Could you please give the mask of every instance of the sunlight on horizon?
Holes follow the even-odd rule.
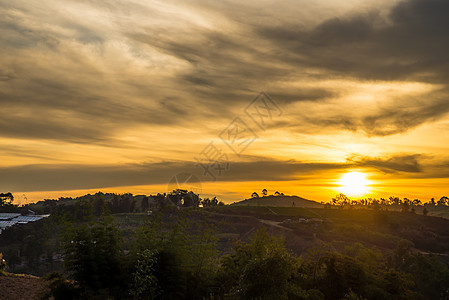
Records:
[[[369,186],[371,182],[370,180],[366,179],[366,174],[359,172],[355,172],[351,172],[345,173],[342,177],[338,182],[339,185],[338,190],[342,193],[348,196],[365,196],[369,192],[370,188]]]

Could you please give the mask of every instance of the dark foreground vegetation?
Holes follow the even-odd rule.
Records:
[[[47,289],[39,294],[42,299],[177,299],[449,299],[449,220],[407,212],[360,209],[220,206],[217,201],[205,208],[190,207],[165,203],[155,208],[153,212],[111,213],[111,205],[98,194],[94,198],[34,207],[40,213],[51,213],[50,217],[39,222],[9,228],[0,235],[0,252],[4,253],[5,263],[0,257],[0,270],[45,276]]]

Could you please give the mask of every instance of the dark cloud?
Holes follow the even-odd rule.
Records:
[[[202,175],[204,170],[194,162],[182,162],[173,161],[169,162],[117,165],[29,165],[0,168],[0,190],[26,191],[66,190],[100,188],[135,185],[167,184],[173,176],[184,171],[194,174],[202,181],[210,181],[211,177]],[[346,165],[329,163],[304,163],[296,161],[279,161],[267,159],[263,160],[231,163],[230,169],[217,178],[221,181],[255,181],[259,180],[270,181],[278,181],[300,179],[303,174],[307,174],[313,171],[321,171],[346,168]]]
[[[423,98],[413,99],[413,98],[401,101],[402,105],[395,108],[385,108],[376,113],[363,118],[361,128],[363,128],[368,135],[382,136],[405,132],[422,124],[430,121],[434,121],[446,116],[449,111],[448,89],[443,89],[443,90],[428,94]]]
[[[57,11],[34,10],[23,2],[0,1],[2,17],[0,21],[0,65],[0,103],[3,117],[0,121],[0,136],[27,139],[48,139],[66,142],[112,144],[119,131],[142,125],[205,128],[204,124],[211,119],[226,126],[263,89],[283,106],[285,114],[272,128],[309,134],[344,130],[361,131],[370,136],[385,136],[405,132],[422,124],[443,118],[449,110],[447,81],[449,74],[447,55],[449,51],[449,19],[445,16],[449,3],[441,0],[409,0],[394,6],[386,16],[376,11],[334,16],[314,25],[306,24],[294,16],[303,8],[295,2],[288,2],[284,8],[276,4],[255,10],[258,3],[239,6],[239,11],[227,2],[193,1],[189,8],[207,19],[216,16],[226,19],[222,28],[211,23],[206,26],[173,17],[149,5],[128,3],[105,3],[101,1],[82,1],[83,5],[90,6],[104,22],[94,23],[66,16]],[[371,107],[353,107],[339,100],[348,91],[338,86],[320,85],[312,83],[342,78],[363,83],[368,80],[425,82],[443,86],[438,90],[426,93],[419,97],[393,97]],[[142,16],[155,21],[142,23],[132,19]],[[321,110],[315,109],[315,104],[330,103]],[[112,40],[119,50],[108,52]],[[131,57],[122,58],[120,50]],[[130,66],[136,60],[142,63]],[[276,14],[270,16],[271,7]],[[168,72],[156,73],[154,69]]]
[[[275,57],[281,62],[295,65],[299,68],[310,67],[320,68],[331,77],[351,77],[360,80],[405,81],[414,81],[445,85],[445,87],[433,92],[405,99],[391,99],[388,105],[380,106],[376,112],[368,112],[358,109],[357,115],[351,114],[350,109],[346,115],[337,115],[324,112],[320,117],[320,123],[323,127],[339,128],[355,131],[360,130],[365,132],[370,136],[383,136],[405,132],[424,123],[441,119],[449,112],[447,83],[449,79],[449,62],[448,58],[449,48],[449,20],[445,13],[449,8],[449,2],[442,0],[411,0],[402,2],[394,7],[385,19],[380,13],[373,12],[329,19],[312,29],[308,29],[291,23],[275,26],[262,26],[255,29],[260,36],[281,48],[288,50]],[[317,116],[309,116],[305,117],[311,121]]]
[[[14,74],[7,72],[4,71],[0,69],[0,81],[7,81],[11,80],[15,78]]]
[[[296,88],[275,89],[270,90],[270,96],[274,99],[276,99],[276,102],[283,106],[287,106],[290,104],[305,101],[317,102],[324,101],[333,97],[337,97],[340,93],[336,91],[329,89],[311,88],[300,87]]]
[[[423,171],[422,167],[419,160],[423,155],[415,154],[407,154],[405,155],[397,155],[390,157],[369,157],[358,155],[354,155],[348,158],[347,161],[350,164],[357,166],[374,168],[386,173],[395,173],[399,172],[414,173],[419,173]]]
[[[449,111],[449,104],[448,100],[449,92],[449,88],[444,88],[431,92],[422,94],[418,96],[396,97],[381,104],[376,103],[372,110],[360,108],[355,104],[348,106],[346,110],[337,106],[335,111],[324,111],[319,115],[305,113],[301,114],[301,123],[290,122],[290,124],[283,123],[283,126],[290,126],[301,132],[306,133],[334,131],[345,130],[356,132],[364,132],[368,137],[379,136],[387,136],[406,132],[423,124],[437,121],[446,117]]]
[[[186,99],[181,89],[177,89],[164,74],[158,74],[159,78],[150,77],[146,78],[134,71],[112,66],[120,59],[112,61],[109,66],[105,56],[110,45],[105,42],[109,37],[105,32],[63,18],[57,15],[53,18],[49,16],[43,23],[37,23],[33,18],[39,18],[40,11],[33,12],[17,3],[18,7],[7,9],[1,11],[3,17],[0,23],[0,42],[3,46],[0,50],[0,104],[2,112],[0,123],[0,136],[28,139],[43,139],[81,143],[113,144],[116,131],[141,125],[165,126],[187,123],[202,110],[202,106],[194,105],[195,99]],[[168,104],[166,99],[184,99]],[[160,82],[164,82],[169,88],[160,88]],[[3,5],[0,1],[0,10]],[[135,53],[137,59],[139,53]]]
[[[68,190],[100,188],[123,186],[140,185],[167,184],[176,174],[185,172],[193,174],[203,182],[212,181],[211,177],[203,173],[204,169],[195,162],[185,161],[166,161],[168,162],[115,165],[62,165],[58,164],[46,165],[30,165],[7,167],[0,168],[0,190],[24,191]],[[388,173],[419,173],[423,171],[419,161],[421,155],[400,155],[389,157],[368,157],[355,155],[348,158],[345,163],[329,163],[319,162],[311,163],[292,160],[285,161],[259,157],[251,157],[247,161],[231,162],[228,169],[219,176],[215,173],[219,181],[239,182],[248,181],[283,181],[300,180],[304,178],[308,178],[311,174],[328,171],[345,170],[356,167],[371,168]]]
[[[149,27],[144,34],[131,32],[127,35],[134,40],[155,47],[166,53],[190,64],[188,69],[179,73],[175,79],[179,85],[189,90],[201,99],[208,99],[208,106],[214,107],[222,105],[223,101],[227,103],[240,103],[247,100],[249,95],[253,95],[260,91],[266,82],[279,80],[287,76],[286,71],[282,66],[277,66],[271,61],[270,56],[260,47],[252,42],[253,37],[240,34],[231,35],[211,29],[193,28],[191,32],[179,36],[174,30],[164,29],[164,34],[156,33]]]
[[[275,27],[251,23],[253,15],[249,12],[247,24],[240,24],[244,30],[236,31],[231,34],[211,29],[197,28],[192,29],[192,34],[173,39],[173,32],[168,31],[163,36],[148,29],[145,34],[128,34],[131,38],[158,48],[163,52],[191,63],[191,68],[177,77],[179,85],[186,87],[201,99],[207,99],[207,103],[199,101],[205,106],[225,112],[257,91],[257,87],[270,86],[269,92],[282,102],[289,105],[304,100],[313,102],[331,99],[338,96],[339,92],[325,88],[292,88],[287,85],[289,81],[301,80],[306,68],[321,68],[328,78],[351,78],[356,80],[413,81],[435,84],[446,84],[449,77],[447,55],[449,51],[448,35],[449,21],[441,12],[447,10],[449,4],[441,0],[412,0],[395,5],[386,18],[376,11],[332,18],[324,21],[314,28],[307,28],[301,24],[276,22]],[[415,97],[406,99],[393,98],[376,110],[351,109],[343,116],[339,110],[311,114],[306,109],[298,126],[309,127],[304,132],[323,126],[320,130],[337,129],[365,132],[368,136],[384,136],[405,132],[424,123],[438,120],[449,112],[447,87],[421,96],[425,99]],[[291,129],[296,126],[295,119],[289,119]],[[318,79],[316,74],[306,76],[309,80]]]
[[[275,27],[261,27],[256,29],[261,36],[290,50],[289,55],[278,58],[294,63],[318,67],[342,74],[355,76],[359,78],[386,80],[398,80],[415,79],[446,83],[449,72],[447,57],[449,50],[449,42],[447,38],[449,31],[449,20],[444,12],[449,9],[449,2],[442,0],[412,0],[402,2],[393,8],[387,19],[376,13],[344,17],[338,17],[327,20],[312,30],[306,30],[294,25],[286,25]]]

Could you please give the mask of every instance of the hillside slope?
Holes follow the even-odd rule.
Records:
[[[230,205],[241,206],[262,206],[283,207],[289,207],[296,206],[294,207],[322,208],[323,204],[297,196],[279,196],[269,195],[271,196],[260,197],[256,197],[248,199],[243,200]]]
[[[41,279],[41,278],[29,275],[22,275],[7,273],[3,274],[5,275],[0,275],[0,299],[6,299],[10,300],[19,299],[38,299],[39,294],[45,289],[48,283]]]

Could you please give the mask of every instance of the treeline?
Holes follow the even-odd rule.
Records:
[[[99,192],[93,195],[89,194],[75,198],[70,198],[48,199],[32,204],[21,207],[24,212],[30,209],[38,213],[47,214],[55,214],[59,216],[64,215],[68,221],[84,221],[85,217],[91,215],[100,216],[102,212],[103,208],[107,208],[111,214],[122,213],[132,213],[145,212],[170,206],[181,207],[204,207],[221,206],[225,205],[215,197],[211,198],[202,198],[194,192],[181,189],[176,189],[169,193],[159,193],[155,195],[134,195],[130,193],[120,194]]]
[[[0,212],[4,212],[8,211],[14,212],[15,205],[13,204],[14,198],[13,194],[10,192],[6,192],[8,193],[0,193]]]
[[[227,254],[220,253],[217,246],[217,234],[213,220],[191,218],[189,210],[179,210],[168,207],[146,218],[146,223],[135,232],[131,244],[124,245],[121,233],[114,224],[112,217],[105,214],[95,220],[71,225],[64,230],[62,247],[64,253],[66,278],[61,274],[52,274],[47,277],[51,283],[43,298],[68,299],[362,299],[446,299],[449,295],[449,268],[435,256],[413,252],[411,243],[406,240],[400,241],[394,251],[383,253],[373,248],[367,248],[357,242],[337,252],[333,245],[324,243],[303,253],[299,256],[286,249],[282,237],[270,235],[263,227],[254,233],[248,241],[237,242]]]
[[[21,207],[16,206],[9,200],[5,207],[7,212],[16,212],[26,214],[31,210],[39,214],[50,214],[50,217],[40,221],[26,224],[16,225],[3,230],[0,236],[0,250],[8,260],[8,271],[29,273],[40,276],[52,270],[62,270],[60,242],[62,242],[60,231],[71,224],[89,222],[101,216],[104,212],[113,213],[127,213],[146,212],[150,210],[177,208],[183,207],[187,208],[201,205],[207,207],[220,206],[225,205],[216,198],[201,198],[195,193],[183,190],[176,190],[166,194],[159,194],[152,196],[125,194],[120,195],[111,193],[107,194],[99,192],[93,195],[89,194],[78,198],[61,198],[57,200],[47,200]],[[11,193],[7,193],[8,199],[14,199]]]
[[[336,195],[336,197],[332,198],[330,203],[326,203],[326,207],[337,206],[342,208],[347,207],[365,207],[375,209],[386,208],[390,207],[395,208],[399,208],[403,211],[407,212],[409,211],[413,212],[415,207],[445,207],[449,206],[449,198],[445,196],[441,197],[439,200],[435,201],[435,198],[431,198],[429,202],[424,203],[419,199],[400,198],[395,196],[391,196],[388,198],[382,198],[378,199],[374,198],[352,199],[341,193]]]

